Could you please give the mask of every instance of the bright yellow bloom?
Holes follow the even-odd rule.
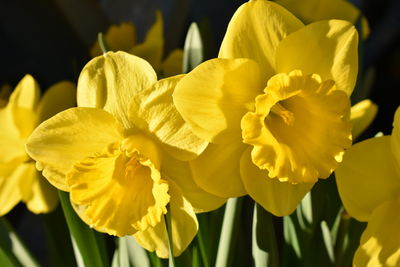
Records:
[[[359,102],[353,106],[351,108],[352,135],[354,140],[362,134],[372,122],[374,119],[377,113],[378,109],[377,105],[370,100],[366,99]]]
[[[242,5],[236,12],[230,22],[219,53],[219,58],[204,62],[187,75],[178,83],[173,96],[176,107],[197,135],[211,143],[205,152],[190,163],[196,183],[205,190],[220,197],[234,197],[248,194],[266,209],[278,216],[290,214],[319,178],[328,178],[341,160],[344,150],[352,144],[351,133],[349,96],[355,85],[357,73],[357,32],[352,24],[346,21],[336,20],[321,21],[304,26],[302,22],[284,8],[271,1],[255,0]]]
[[[0,157],[0,216],[5,215],[7,213],[21,201],[26,203],[28,209],[34,213],[46,213],[52,211],[56,206],[58,202],[58,198],[56,190],[36,171],[34,163],[25,152],[24,144],[36,125],[58,112],[64,109],[74,106],[76,90],[75,86],[71,83],[66,81],[57,83],[48,89],[41,99],[39,86],[32,76],[26,75],[18,84],[14,91],[11,95],[7,104],[0,108],[0,146],[1,150]]]
[[[369,36],[369,27],[367,19],[362,15],[360,10],[350,2],[346,0],[304,0],[300,1],[296,0],[275,0],[275,2],[284,7],[301,20],[306,24],[322,20],[331,19],[337,19],[346,20],[354,24],[361,18],[362,34],[362,38],[365,39]]]
[[[183,52],[182,49],[175,49],[168,55],[166,59],[163,59],[164,53],[163,19],[161,11],[156,11],[156,20],[147,33],[143,43],[137,43],[135,26],[131,23],[123,23],[111,26],[107,31],[105,35],[105,39],[112,51],[124,51],[147,60],[161,77],[168,77],[182,73]],[[91,56],[94,57],[102,54],[100,47],[97,41],[96,41],[91,49]]]
[[[368,222],[367,227],[362,235],[359,248],[356,252],[353,262],[354,266],[400,266],[400,233],[398,230],[400,223],[400,195],[400,108],[398,108],[394,118],[392,135],[373,138],[365,140],[354,145],[347,151],[343,161],[339,167],[335,172],[339,192],[345,208],[349,214],[358,220]]]
[[[37,161],[37,168],[43,170],[43,174],[55,187],[68,192],[78,214],[87,224],[99,231],[119,236],[133,235],[142,246],[151,251],[156,251],[159,257],[168,257],[168,245],[164,219],[168,204],[171,212],[174,252],[177,256],[187,247],[197,232],[198,225],[195,213],[214,209],[222,205],[225,200],[207,193],[196,186],[191,176],[187,161],[199,155],[206,148],[207,143],[194,135],[174,107],[171,96],[176,84],[183,76],[176,76],[157,81],[156,73],[147,61],[124,52],[109,52],[90,61],[81,72],[78,83],[77,107],[62,112],[44,122],[33,132],[28,141],[27,150],[31,157]]]

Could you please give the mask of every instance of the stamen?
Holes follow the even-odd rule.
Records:
[[[134,157],[133,157],[125,164],[125,168],[126,174],[130,174],[134,175],[141,166],[141,165],[138,160]]]
[[[276,115],[280,116],[285,123],[286,124],[289,126],[293,126],[295,119],[294,113],[288,110],[283,106],[279,103],[277,103],[271,108],[271,112]]]

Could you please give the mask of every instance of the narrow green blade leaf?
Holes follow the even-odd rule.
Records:
[[[203,53],[203,45],[202,40],[199,29],[196,23],[192,23],[190,26],[186,36],[184,47],[183,62],[183,73],[188,73],[198,65],[204,60]]]
[[[5,217],[0,217],[0,266],[26,266],[39,267],[38,263],[27,248],[9,223]]]
[[[333,264],[335,261],[334,249],[333,245],[331,233],[327,224],[326,221],[322,221],[320,225],[322,233],[323,239],[325,246],[327,252],[330,260]]]
[[[104,267],[109,266],[104,241],[104,236],[90,228],[78,217],[71,205],[68,193],[59,191],[59,196],[60,200],[70,233],[72,237],[73,243],[81,256],[84,266],[89,267]],[[75,255],[77,256],[77,260],[79,263],[79,256]]]
[[[276,237],[274,227],[272,220],[273,218],[271,214],[263,209],[261,206],[256,203],[254,205],[252,237],[252,253],[255,264],[256,267],[275,267],[279,266],[279,259],[278,250],[276,242]]]
[[[111,51],[111,49],[108,44],[104,37],[103,33],[99,32],[101,33],[98,33],[98,42],[101,49],[103,53],[104,54],[108,52],[109,51]]]
[[[221,267],[230,266],[229,261],[232,253],[231,249],[236,236],[235,234],[236,222],[238,217],[240,213],[242,202],[241,198],[230,198],[227,202],[224,215],[221,233],[218,248],[216,262],[216,266]]]
[[[168,239],[169,253],[169,267],[174,267],[176,266],[173,249],[173,244],[172,225],[172,217],[171,210],[168,206],[168,211],[165,217],[166,217],[166,223]]]
[[[285,216],[283,217],[284,231],[284,237],[285,243],[290,245],[293,249],[298,259],[301,259],[302,255],[296,230],[296,229],[293,222],[291,217],[289,216]]]

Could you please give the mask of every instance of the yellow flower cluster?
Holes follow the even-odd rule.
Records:
[[[359,11],[345,1],[333,1],[346,11],[338,16],[327,1],[306,1],[322,10],[315,16],[296,1],[281,1],[251,0],[240,7],[232,17],[220,48],[218,57],[204,62],[187,74],[172,76],[181,72],[182,51],[175,51],[163,62],[163,25],[160,11],[143,43],[137,44],[134,25],[127,24],[111,27],[105,37],[112,51],[102,54],[97,43],[91,50],[93,58],[82,70],[78,81],[75,107],[75,87],[66,81],[50,87],[39,102],[39,87],[31,75],[23,78],[8,100],[4,99],[0,107],[0,121],[3,129],[0,133],[0,215],[4,215],[20,201],[25,202],[30,210],[36,213],[51,211],[57,203],[55,193],[33,166],[56,188],[70,193],[71,203],[82,220],[98,231],[118,236],[133,235],[139,244],[163,258],[170,256],[164,214],[170,212],[172,220],[173,252],[180,255],[190,243],[198,231],[196,213],[211,211],[223,205],[228,198],[249,195],[268,211],[278,216],[290,215],[304,196],[318,180],[328,178],[342,162],[345,151],[351,147],[353,139],[367,127],[376,114],[376,106],[367,100],[351,108],[349,98],[355,86],[358,69],[358,34],[353,24],[359,16]],[[339,188],[346,208],[355,218],[369,221],[357,258],[362,262],[369,262],[365,255],[371,255],[376,262],[381,241],[372,238],[383,224],[382,217],[399,205],[398,141],[400,115],[396,114],[393,136],[377,138],[352,147],[337,172]],[[378,171],[355,166],[351,161],[371,160],[370,168],[380,162],[391,165],[379,171],[386,180],[377,182],[374,178]],[[388,262],[398,263],[399,250],[390,248]],[[360,154],[373,146],[374,154],[368,160]],[[382,190],[372,199],[369,185]],[[388,231],[394,230],[400,221],[397,215]],[[352,188],[365,184],[365,179],[370,179],[366,187],[354,192]],[[390,141],[394,157],[386,160]],[[385,241],[390,236],[385,231],[377,236]],[[157,74],[168,78],[157,80]]]

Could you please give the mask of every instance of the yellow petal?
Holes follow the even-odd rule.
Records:
[[[101,152],[111,144],[118,142],[122,139],[123,133],[122,127],[114,117],[103,110],[91,108],[72,108],[59,113],[50,119],[44,122],[37,127],[28,140],[26,147],[28,154],[37,162],[36,166],[39,170],[43,170],[43,174],[49,181],[52,184],[60,190],[69,191],[68,186],[65,181],[66,175],[71,169],[74,163],[95,153]]]
[[[284,7],[307,24],[318,21],[322,20],[331,19],[337,19],[346,20],[356,25],[357,20],[361,14],[360,10],[349,1],[344,0],[338,0],[334,1],[330,0],[305,0],[301,1],[293,0],[276,0],[276,2]],[[363,39],[366,39],[369,33],[368,23],[365,17],[362,17],[362,23]]]
[[[365,131],[372,122],[374,119],[376,115],[378,110],[378,106],[368,99],[361,101],[351,107],[351,121],[353,125],[352,128],[352,133],[353,139],[355,139]]]
[[[174,50],[170,52],[167,58],[162,62],[160,71],[162,77],[169,77],[175,75],[182,74],[183,69],[183,50],[181,49],[174,49]]]
[[[291,33],[303,27],[303,23],[293,15],[282,7],[271,1],[257,0],[259,1],[250,1],[242,5],[233,16],[228,26],[228,28],[220,48],[219,58],[249,58],[254,60],[259,64],[264,79],[267,79],[275,73],[275,55],[276,49],[281,40]]]
[[[400,166],[400,107],[398,107],[395,113],[395,114],[393,122],[393,128],[391,138],[391,147],[393,155],[395,158],[397,162],[397,166]]]
[[[184,75],[180,75],[158,81],[152,86],[133,96],[131,107],[129,113],[131,120],[136,122],[141,129],[154,135],[160,141],[160,145],[172,155],[181,160],[189,160],[194,158],[201,154],[207,146],[208,142],[197,137],[191,130],[189,126],[178,112],[173,103],[172,94],[177,84]]]
[[[24,176],[20,181],[19,187],[21,191],[22,201],[26,203],[28,209],[32,212],[36,214],[43,213],[47,213],[55,209],[58,203],[58,197],[57,190],[47,182],[47,180],[36,171],[34,163],[25,163],[30,166],[28,166]]]
[[[400,175],[396,170],[398,167],[390,151],[390,136],[383,136],[370,139],[361,142],[354,145],[345,153],[343,161],[335,172],[338,189],[345,208],[351,216],[361,221],[368,221],[373,210],[379,205],[385,201],[391,199],[400,193]]]
[[[238,141],[230,144],[218,144],[220,145],[210,144],[203,154],[194,160],[190,162],[190,164],[194,180],[199,187],[210,193],[223,198],[236,197],[241,196],[246,194],[240,175],[239,167],[240,163],[240,158],[247,146]]]
[[[254,61],[247,59],[212,59],[201,64],[184,77],[177,85],[173,95],[173,99],[177,109],[196,135],[210,142],[221,143],[226,143],[240,139],[240,119],[247,111],[253,108],[254,97],[261,92],[263,87],[262,80],[263,79],[258,66]]]
[[[107,31],[104,37],[107,43],[112,51],[123,51],[127,52],[133,47],[136,42],[136,30],[133,24],[128,22],[117,25],[112,25]],[[102,54],[97,38],[90,51],[91,57],[95,57]]]
[[[0,217],[6,214],[20,202],[22,198],[20,187],[21,182],[28,176],[31,171],[31,164],[27,164],[19,161],[15,161],[4,164],[4,163],[0,164]]]
[[[379,206],[374,210],[369,219],[367,227],[361,237],[360,245],[355,254],[353,262],[355,267],[372,266],[400,266],[400,233],[398,229],[400,222],[400,198],[398,198],[391,201],[388,201]]]
[[[292,213],[305,195],[310,191],[314,184],[315,183],[305,183],[293,184],[286,182],[280,182],[279,180],[270,178],[267,171],[261,170],[251,162],[251,150],[249,147],[241,158],[240,167],[241,176],[246,190],[251,197],[265,209],[276,216],[285,216]]]
[[[112,114],[121,121],[125,128],[130,128],[135,126],[128,120],[128,111],[131,98],[150,86],[158,80],[156,74],[150,65],[146,61],[142,59],[124,52],[109,52],[103,56],[100,56],[93,59],[83,68],[79,78],[77,92],[77,101],[79,107],[94,107],[104,109]]]
[[[198,229],[198,224],[196,216],[191,205],[184,197],[179,187],[172,181],[168,181],[170,186],[170,193],[171,197],[170,204],[173,246],[174,256],[177,257],[187,248],[197,233]],[[142,232],[138,232],[133,236],[139,244],[149,251],[155,251],[158,257],[163,258],[169,258],[167,230],[166,232],[165,221],[164,219],[157,225]]]
[[[168,185],[166,181],[161,179],[160,173],[152,159],[147,157],[150,151],[154,159],[154,144],[151,145],[141,136],[130,136],[128,141],[123,143],[121,150],[118,145],[109,147],[108,151],[85,159],[75,164],[73,168],[67,177],[67,181],[71,194],[71,202],[84,207],[81,218],[89,225],[100,231],[113,235],[121,236],[133,234],[137,231],[142,231],[154,226],[160,222],[162,215],[166,213],[166,206],[169,202]],[[138,147],[134,148],[130,145],[137,143],[136,140],[146,144],[145,151]]]
[[[341,161],[345,149],[351,146],[351,125],[349,120],[350,112],[350,101],[345,93],[336,89],[332,81],[322,81],[318,75],[303,75],[301,71],[294,71],[288,74],[277,74],[270,79],[263,95],[259,95],[256,99],[256,110],[245,115],[242,120],[242,130],[243,142],[252,145],[253,149],[251,154],[253,163],[261,169],[267,170],[269,177],[292,183],[315,182],[320,178],[328,178]]]
[[[156,13],[156,21],[149,30],[146,35],[144,42],[133,47],[129,52],[132,54],[145,59],[151,64],[156,71],[160,70],[162,56],[163,56],[164,37],[163,36],[163,20],[161,11],[157,10]]]
[[[222,198],[215,195],[209,193],[205,191],[196,184],[193,178],[190,167],[188,162],[185,162],[177,160],[167,154],[164,153],[163,157],[162,174],[163,176],[168,177],[168,180],[172,180],[182,189],[182,193],[185,198],[190,202],[193,208],[196,213],[205,212],[217,209],[221,206],[226,202],[226,198]]]
[[[68,108],[75,106],[76,100],[76,86],[72,82],[66,81],[62,81],[55,84],[48,89],[47,90],[40,101],[38,108],[39,122],[41,122],[48,119],[59,112]]]
[[[349,96],[354,88],[357,76],[358,66],[358,35],[356,30],[352,24],[346,21],[334,20],[328,20],[326,21],[321,21],[310,24],[286,37],[280,44],[276,51],[276,66],[277,72],[289,72],[296,69],[300,69],[306,74],[316,73],[322,77],[322,80],[334,80],[338,89],[345,91]]]

